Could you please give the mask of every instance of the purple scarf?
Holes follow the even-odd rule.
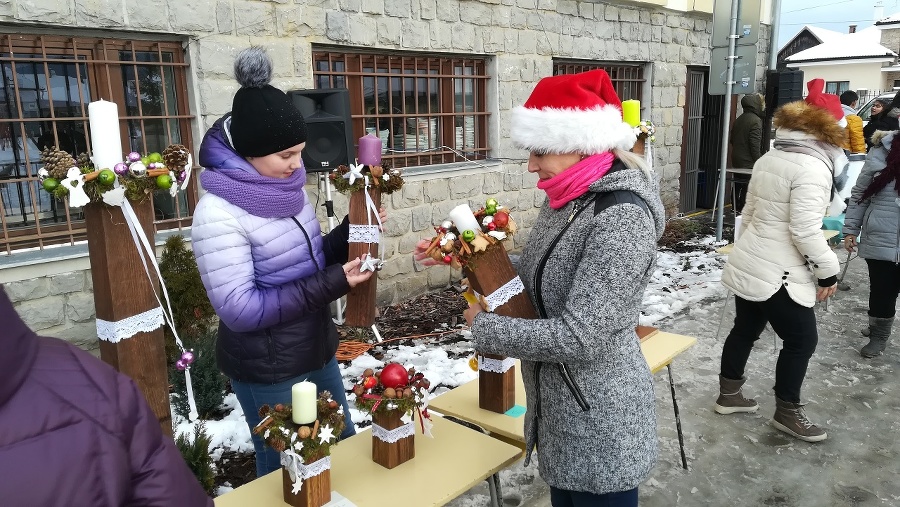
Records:
[[[213,168],[203,171],[200,177],[201,184],[208,191],[218,196],[256,216],[266,218],[286,218],[298,215],[307,202],[303,190],[306,180],[305,168],[300,167],[290,177],[282,179],[263,176],[255,172],[251,173],[238,169],[224,170]]]

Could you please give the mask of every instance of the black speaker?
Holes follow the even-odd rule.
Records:
[[[778,72],[778,85],[776,107],[794,101],[802,100],[803,96],[804,78],[804,73],[800,70],[782,70]]]
[[[295,107],[300,111],[306,122],[308,135],[305,149],[301,152],[307,172],[330,171],[342,164],[348,164],[354,161],[349,89],[329,89],[297,90],[287,92]]]

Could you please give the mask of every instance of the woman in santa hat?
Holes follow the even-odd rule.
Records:
[[[823,301],[835,293],[839,262],[821,232],[822,220],[829,205],[833,214],[840,214],[844,206],[839,194],[846,182],[847,160],[841,148],[845,134],[842,108],[837,96],[823,93],[824,81],[816,78],[808,83],[809,94],[805,100],[785,104],[774,113],[774,124],[777,128],[774,147],[754,164],[739,236],[723,272],[722,282],[736,295],[736,314],[734,325],[724,344],[720,372],[720,392],[714,410],[721,414],[758,411],[757,401],[742,396],[745,367],[754,344],[768,322],[783,341],[775,372],[776,411],[772,422],[776,429],[808,442],[823,441],[828,434],[808,419],[802,407],[800,392],[809,361],[816,348],[818,338],[814,309],[816,300]]]
[[[641,158],[629,151],[636,139],[633,129],[623,121],[620,102],[605,71],[597,70],[584,73],[543,78],[524,105],[512,110],[511,135],[515,143],[530,152],[527,168],[547,196],[525,246],[517,270],[541,319],[512,318],[486,312],[476,305],[464,312],[479,351],[521,358],[528,407],[525,423],[528,462],[537,443],[540,450],[539,471],[550,487],[553,506],[638,505],[637,486],[647,477],[658,456],[653,382],[636,334],[643,292],[655,267],[656,242],[664,230],[665,220],[656,177]]]

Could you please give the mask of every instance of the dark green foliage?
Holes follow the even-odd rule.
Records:
[[[193,339],[191,345],[196,358],[190,369],[194,396],[200,418],[206,419],[217,414],[224,400],[226,384],[226,378],[217,368],[215,357],[216,331],[210,331],[201,337]],[[186,395],[185,374],[177,370],[172,362],[170,366],[171,397],[176,413],[183,417],[188,418],[189,408]]]
[[[657,244],[660,246],[671,247],[683,241],[692,239],[702,233],[703,228],[701,224],[695,221],[687,219],[677,219],[668,221],[663,235]]]
[[[184,236],[174,235],[167,240],[160,260],[160,270],[168,291],[174,319],[179,335],[187,348],[193,348],[193,342],[208,333],[215,326],[216,316],[203,285],[193,252],[186,246]],[[165,330],[167,356],[170,363],[177,361],[182,353],[175,344],[173,334],[167,326]]]
[[[212,458],[209,449],[211,440],[205,431],[205,427],[202,422],[195,425],[195,436],[192,442],[186,433],[179,434],[175,440],[176,445],[185,461],[200,483],[207,493],[212,496],[214,493],[214,481],[216,473]]]

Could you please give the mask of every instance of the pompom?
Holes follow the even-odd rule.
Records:
[[[273,65],[272,61],[264,48],[260,46],[253,46],[243,50],[238,55],[234,64],[234,70],[235,78],[240,85],[245,88],[261,88],[267,85],[271,81]]]

